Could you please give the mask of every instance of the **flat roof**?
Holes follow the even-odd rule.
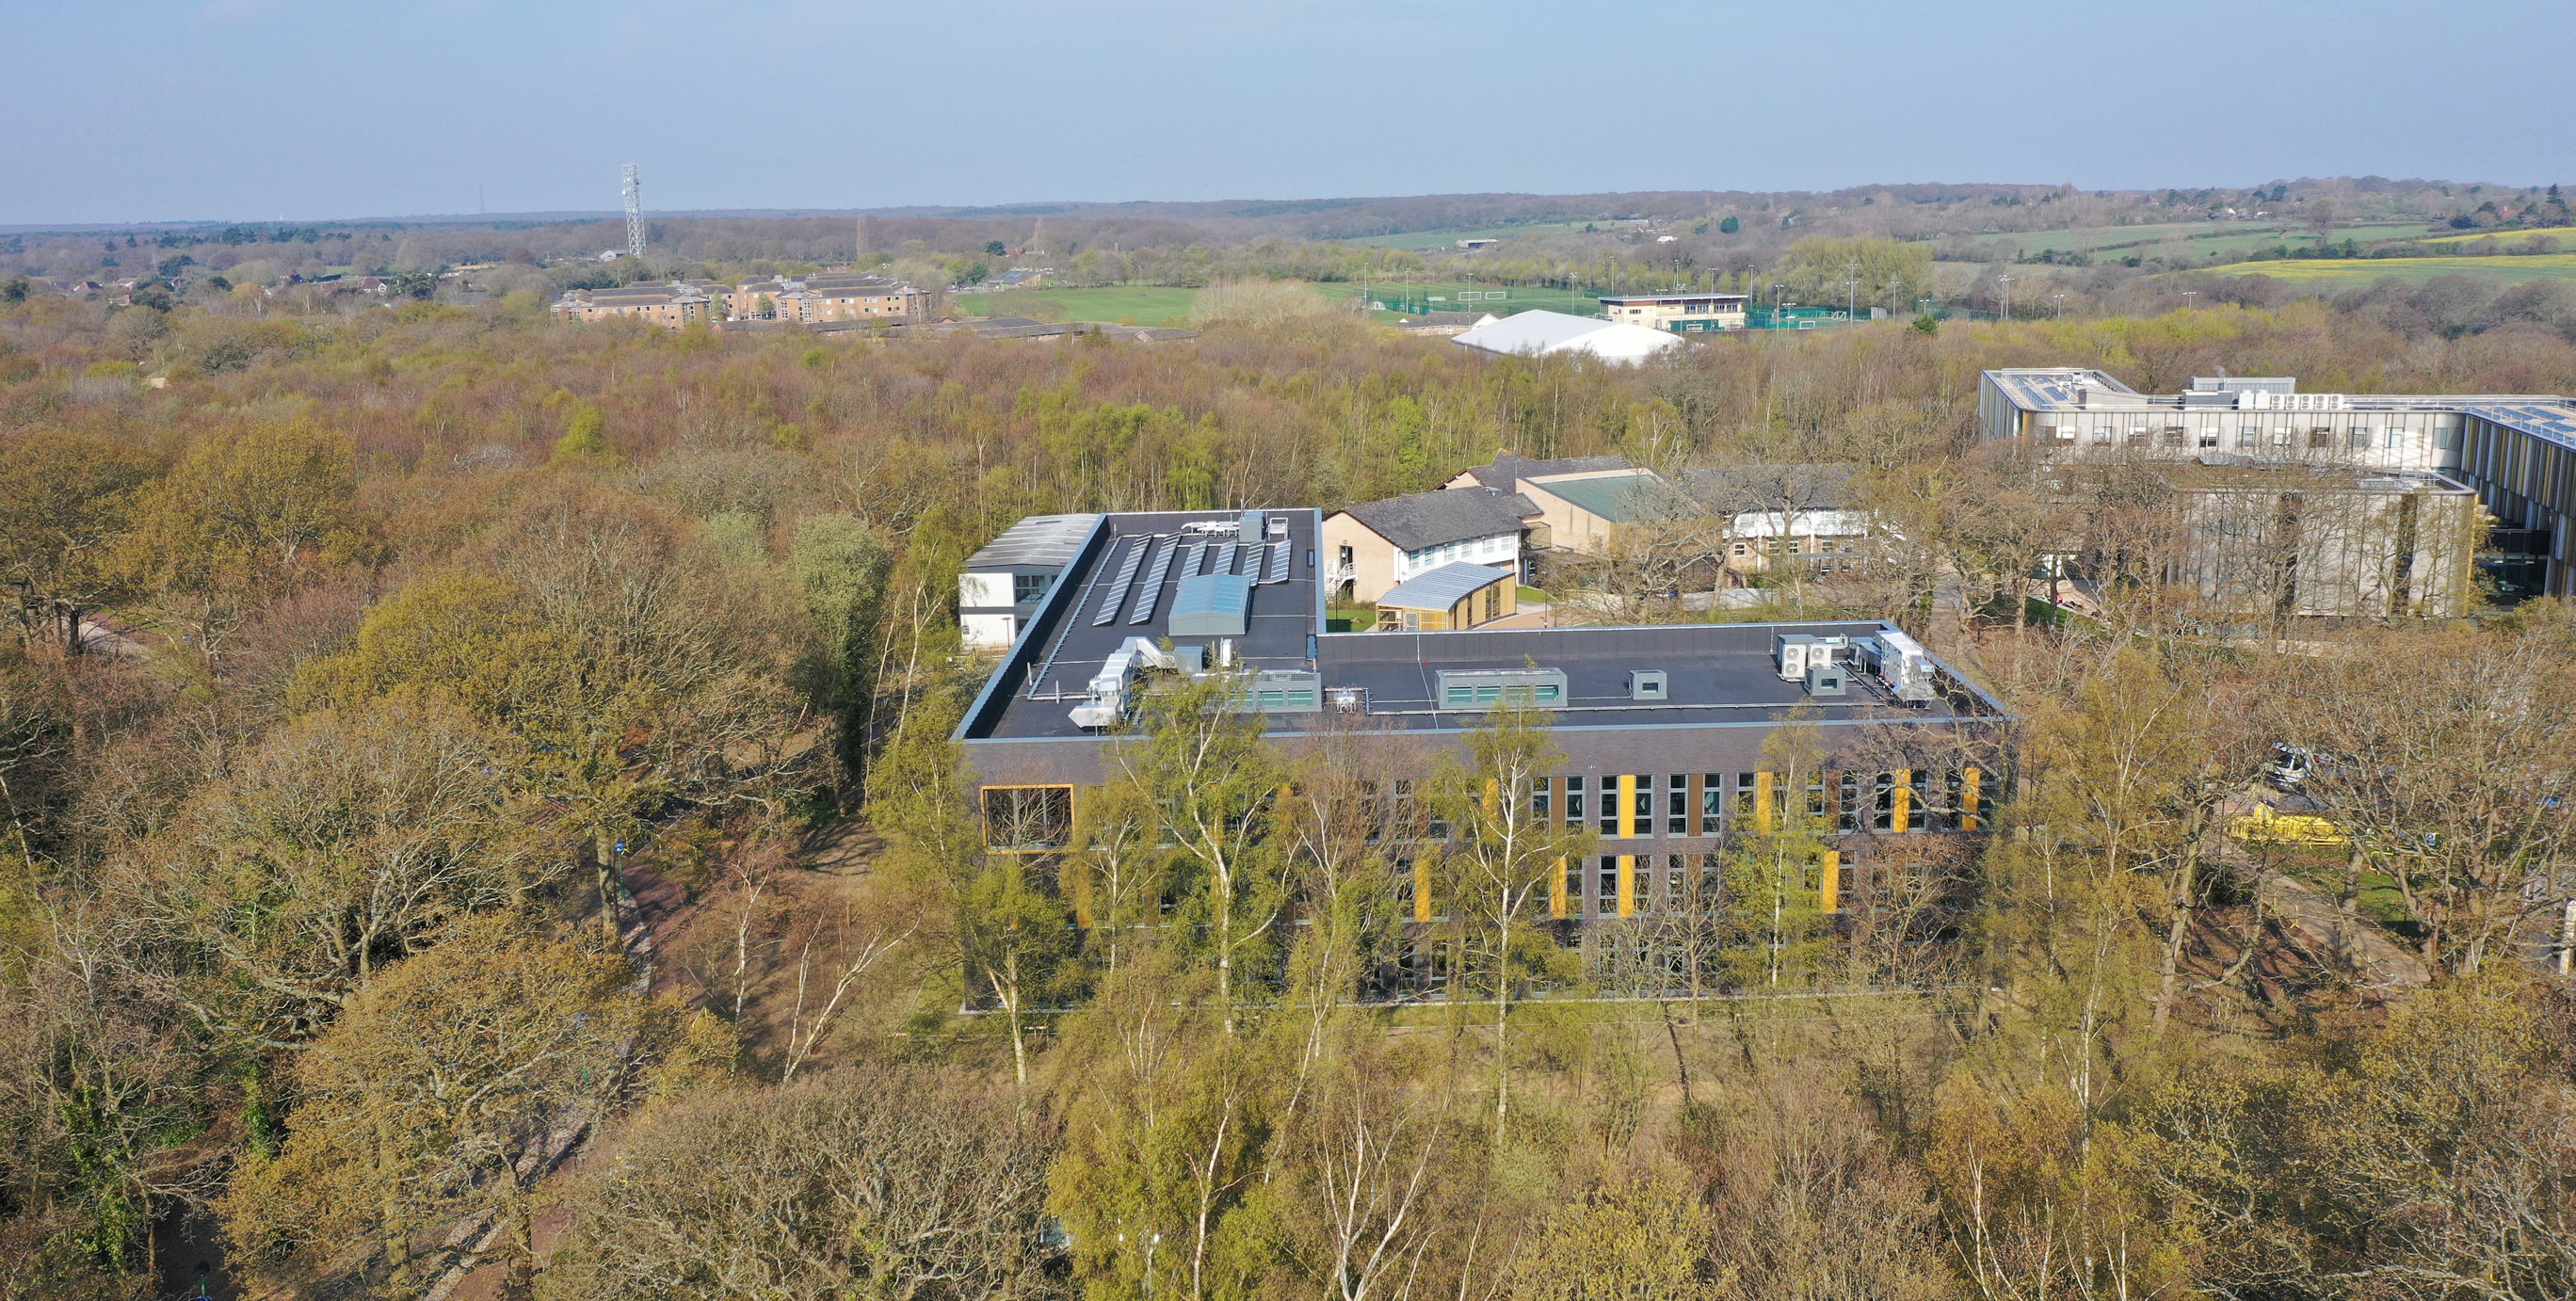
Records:
[[[2232,406],[2187,406],[2183,394],[2139,394],[2102,370],[2078,367],[1989,369],[1983,377],[2017,408],[2029,412],[2090,412],[2103,414],[2168,411],[2224,415],[2238,413]],[[2419,395],[2338,393],[2350,413],[2427,413],[2471,415],[2564,446],[2576,448],[2576,405],[2561,395]],[[2236,391],[2198,387],[2204,383],[2225,383],[2277,393],[2290,393],[2295,382],[2278,377],[2240,380],[2195,380],[2194,394]],[[2255,409],[2242,412],[2249,416],[2311,413]]]
[[[1432,695],[1440,670],[1553,668],[1568,674],[1568,696],[1555,707],[1556,727],[1712,726],[1769,723],[1802,703],[1819,722],[1883,721],[1913,723],[2005,714],[1994,698],[1943,665],[1943,676],[1958,689],[1927,705],[1905,706],[1877,695],[1855,675],[1854,695],[1814,698],[1775,673],[1772,638],[1780,632],[1873,636],[1893,627],[1876,621],[1813,621],[1783,624],[1686,624],[1637,627],[1328,633],[1314,567],[1320,512],[1300,509],[1264,513],[1287,524],[1285,547],[1265,534],[1250,546],[1228,533],[1184,532],[1185,525],[1234,525],[1236,511],[1112,513],[1101,520],[956,730],[967,743],[1096,739],[1069,718],[1101,664],[1130,637],[1165,640],[1180,581],[1199,572],[1231,572],[1253,578],[1244,635],[1231,639],[1239,668],[1316,672],[1326,691],[1353,687],[1366,695],[1370,723],[1395,730],[1462,730],[1476,725],[1481,712],[1442,709]],[[1627,696],[1629,672],[1664,669],[1672,683],[1670,700],[1644,704]],[[1340,717],[1329,713],[1268,715],[1273,733],[1300,733]],[[1183,635],[1176,643],[1212,647],[1216,637]]]
[[[2352,465],[2322,465],[2290,460],[2261,460],[2229,456],[2224,460],[2175,460],[2156,463],[2152,472],[2171,488],[2201,491],[2255,490],[2313,492],[2403,493],[2420,492],[2474,495],[2469,488],[2437,472],[2417,469],[2389,469]]]
[[[1688,302],[1727,301],[1742,303],[1749,301],[1749,295],[1726,293],[1665,293],[1651,294],[1604,295],[1597,300],[1603,303]]]
[[[1778,624],[1719,624],[1334,634],[1321,639],[1320,671],[1327,696],[1338,687],[1365,690],[1370,722],[1403,730],[1458,730],[1475,727],[1485,711],[1444,709],[1435,695],[1439,671],[1557,669],[1568,675],[1567,697],[1552,708],[1557,728],[1716,725],[1770,722],[1801,706],[1819,723],[1881,719],[1914,723],[2004,714],[1993,698],[1944,669],[1965,690],[1968,708],[1947,699],[1909,708],[1872,692],[1855,673],[1850,696],[1816,697],[1778,676],[1772,656],[1777,633],[1871,637],[1891,627],[1875,621]],[[1644,704],[1629,696],[1628,675],[1635,670],[1664,670],[1668,677],[1669,700]],[[1272,731],[1299,731],[1310,716],[1273,715]]]
[[[1107,657],[1131,637],[1164,640],[1183,579],[1220,571],[1253,576],[1243,636],[1231,638],[1238,664],[1246,668],[1312,670],[1314,638],[1323,623],[1322,593],[1313,571],[1321,517],[1308,509],[1263,511],[1264,519],[1286,519],[1287,538],[1242,540],[1234,531],[1244,511],[1108,513],[1046,597],[959,729],[962,739],[1067,737],[1089,735],[1071,723],[1067,712],[1087,696],[1090,681]],[[1213,646],[1214,636],[1183,635],[1178,643]],[[1184,531],[1193,524],[1226,531]]]

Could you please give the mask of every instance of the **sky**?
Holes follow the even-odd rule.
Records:
[[[648,210],[837,209],[1055,201],[1274,199],[1492,192],[1823,189],[1908,182],[2070,183],[2085,189],[2195,187],[2363,173],[2524,185],[2576,180],[2576,130],[2564,108],[2565,69],[2576,64],[2576,25],[2563,0],[2275,2],[2027,0],[1201,0],[916,0],[908,4],[770,0],[0,0],[12,57],[0,94],[0,225],[308,219],[615,209],[620,165],[639,164]]]

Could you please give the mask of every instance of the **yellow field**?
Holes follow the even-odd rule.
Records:
[[[2544,235],[2564,240],[2576,237],[2576,225],[2523,230],[2477,231],[2423,239],[2418,242],[2430,245],[2450,245],[2491,238],[2509,243]]]
[[[2216,266],[2209,271],[2221,274],[2270,276],[2307,289],[2358,287],[2387,277],[2416,283],[2442,275],[2460,275],[2488,281],[2511,284],[2537,280],[2576,280],[2576,252],[2547,254],[2444,257],[2268,260]]]

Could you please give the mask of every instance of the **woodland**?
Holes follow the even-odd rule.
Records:
[[[1995,365],[2094,364],[2149,392],[2208,373],[2297,375],[2309,391],[2576,392],[2576,341],[2543,314],[2406,299],[2197,304],[2005,324],[1930,320],[1692,345],[1648,367],[1477,356],[1276,292],[1178,342],[876,339],[564,325],[530,295],[295,312],[21,296],[0,308],[0,804],[0,1298],[283,1297],[1135,1298],[2540,1298],[2576,1295],[2576,989],[2551,957],[2576,743],[2576,612],[2541,600],[2456,621],[2345,625],[2317,643],[2205,635],[2146,577],[2118,584],[2100,620],[2034,617],[2020,596],[2037,557],[2105,536],[2136,508],[2117,483],[2049,486],[1974,440],[1975,377]],[[1068,852],[1043,864],[990,855],[950,731],[986,666],[960,647],[953,605],[961,559],[1025,513],[1340,504],[1434,487],[1503,450],[1739,474],[1831,465],[1886,527],[1856,573],[1772,588],[1761,614],[1885,616],[1915,631],[2014,710],[2017,771],[1988,828],[1916,853],[1849,919],[1778,905],[1797,820],[1731,849],[1702,925],[1712,974],[1686,998],[1623,996],[1537,936],[1529,871],[1561,849],[1506,833],[1484,791],[1546,769],[1548,718],[1504,710],[1405,812],[1347,755],[1285,756],[1201,691],[1159,695]],[[2335,852],[2231,839],[2227,814],[2282,737],[2353,761],[2313,780],[2317,799],[2360,833]],[[1445,998],[1364,998],[1396,931],[1396,845],[1441,863],[1458,966]],[[1647,619],[1696,618],[1644,550],[1588,579]]]

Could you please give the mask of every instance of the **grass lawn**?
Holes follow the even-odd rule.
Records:
[[[2190,257],[2237,256],[2274,246],[2309,247],[2316,241],[2308,227],[2204,221],[2030,232],[2010,232],[1972,237],[1970,241],[1993,256],[2032,255],[2051,249],[2092,254],[2099,258],[2138,256]],[[2337,227],[2335,242],[2351,239],[2366,245],[2389,240],[2424,237],[2428,228],[2420,222]]]
[[[2576,253],[2553,254],[2462,257],[2285,260],[2243,263],[2210,269],[2213,273],[2270,276],[2309,291],[2330,292],[2365,286],[2387,276],[2415,284],[2443,275],[2463,275],[2505,286],[2537,280],[2576,280]]]
[[[1199,291],[1187,288],[1126,286],[1097,288],[1052,288],[952,295],[957,310],[975,315],[1022,316],[1050,322],[1093,321],[1149,326],[1189,324]]]
[[[1551,604],[1553,600],[1548,594],[1541,590],[1526,584],[1518,584],[1516,592],[1516,600],[1521,603]]]

